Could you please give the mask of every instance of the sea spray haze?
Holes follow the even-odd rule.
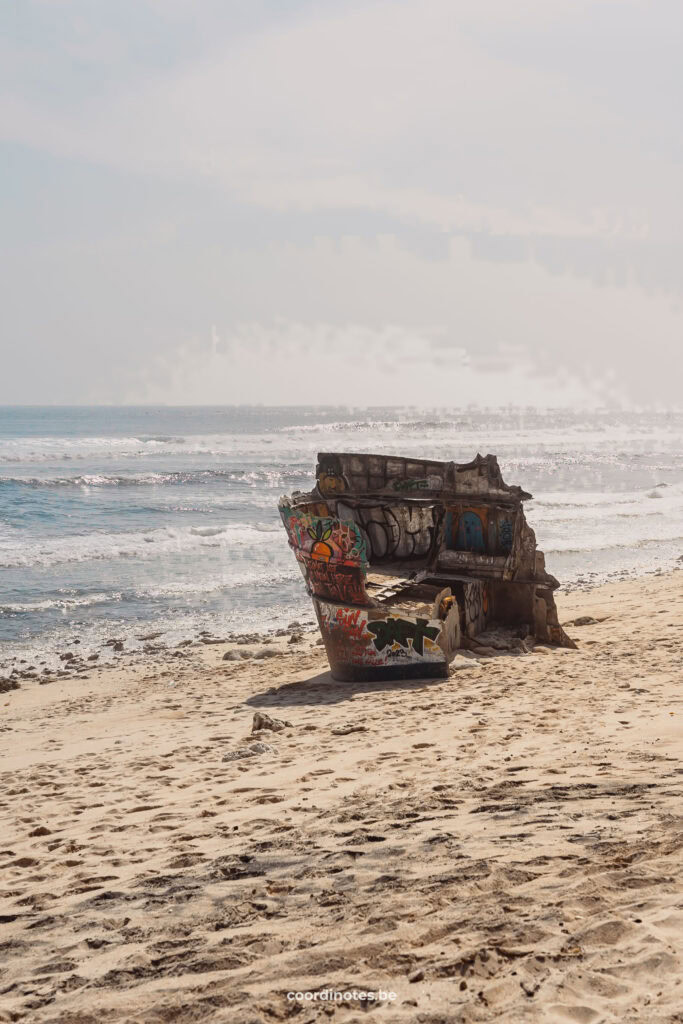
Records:
[[[17,656],[53,658],[68,640],[78,636],[86,649],[99,649],[106,638],[124,636],[130,649],[147,630],[164,629],[164,642],[178,642],[200,631],[270,630],[312,616],[299,573],[279,523],[276,501],[281,493],[311,487],[318,450],[376,451],[469,462],[476,452],[497,454],[507,483],[520,484],[535,496],[525,507],[551,571],[567,586],[672,566],[683,552],[683,413],[547,412],[535,410],[460,410],[223,407],[219,408],[48,408],[0,407],[0,665]]]

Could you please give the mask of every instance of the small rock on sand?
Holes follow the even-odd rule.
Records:
[[[276,749],[265,743],[257,741],[236,750],[228,752],[222,759],[223,763],[255,756],[262,753],[274,753]]]
[[[458,653],[453,659],[450,665],[450,671],[456,671],[464,669],[473,669],[478,668],[478,662],[475,656],[468,657]]]
[[[501,653],[505,653],[491,646],[485,645],[481,645],[474,648],[474,652],[477,657],[493,657]]]
[[[252,734],[262,730],[279,731],[292,726],[291,722],[270,717],[269,715],[259,712],[255,712],[253,717]]]

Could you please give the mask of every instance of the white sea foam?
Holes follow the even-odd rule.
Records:
[[[246,525],[226,525],[220,528],[211,528],[207,531],[200,527],[175,528],[166,527],[138,532],[105,533],[97,532],[87,534],[28,540],[22,543],[15,543],[5,540],[0,543],[0,568],[13,568],[37,566],[49,567],[62,563],[133,558],[148,559],[176,553],[199,551],[204,547],[220,548],[243,559],[253,554],[253,550],[263,546],[262,536],[264,532],[276,532],[278,545],[284,550],[286,543],[283,531],[275,529],[268,524],[250,524]]]
[[[227,527],[191,527],[189,532],[193,535],[203,537],[217,536],[226,532]]]
[[[203,574],[200,578],[193,580],[172,580],[135,591],[131,596],[138,600],[149,600],[156,601],[238,590],[242,588],[259,588],[266,584],[275,585],[297,582],[301,579],[301,574],[294,560],[284,559],[281,565],[276,566],[271,563],[266,566],[255,564],[241,571],[236,571],[232,567],[229,573],[210,575]]]
[[[611,492],[553,492],[545,498],[536,499],[525,504],[528,518],[539,523],[592,521],[598,523],[621,517],[647,517],[655,515],[670,515],[676,518],[677,514],[683,515],[683,486],[674,486],[651,491]],[[662,503],[653,508],[651,497],[654,492]]]
[[[546,499],[526,503],[527,519],[535,530],[539,544],[548,556],[555,552],[589,552],[619,548],[636,548],[655,543],[673,543],[683,536],[683,485],[656,488],[659,499],[655,504],[650,497],[651,491],[602,493],[592,492],[554,493]]]
[[[95,473],[87,474],[42,476],[26,475],[0,476],[0,487],[15,486],[34,488],[60,488],[64,487],[81,488],[160,486],[200,485],[215,482],[242,484],[251,488],[262,486],[269,488],[282,487],[293,481],[306,480],[313,482],[314,476],[312,472],[295,468],[252,470],[207,469],[169,472],[151,472],[117,474]]]
[[[578,555],[601,551],[606,552],[620,550],[634,551],[667,543],[673,546],[683,546],[683,533],[662,532],[653,536],[644,536],[636,538],[625,537],[621,540],[614,538],[611,543],[604,538],[595,537],[589,540],[573,537],[567,537],[550,539],[544,546],[544,551],[546,559],[554,554],[562,554],[572,553]]]
[[[0,614],[26,614],[54,609],[66,611],[73,609],[93,606],[121,600],[122,596],[121,592],[111,592],[69,597],[46,598],[38,601],[7,603],[0,604]]]
[[[196,436],[160,438],[120,437],[40,437],[0,438],[0,463],[17,464],[59,463],[80,460],[98,460],[148,458],[165,458],[176,455],[186,458],[192,456],[225,457],[248,454],[258,455],[271,450],[273,443],[272,437],[261,435],[212,434]]]

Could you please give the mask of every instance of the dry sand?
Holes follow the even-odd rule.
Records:
[[[377,1022],[683,1022],[683,575],[679,572],[560,597],[561,621],[585,615],[605,620],[568,628],[580,648],[483,659],[459,658],[449,681],[344,685],[331,681],[314,633],[297,645],[278,640],[282,654],[263,661],[223,662],[224,646],[193,648],[190,659],[136,666],[2,694],[0,809],[1,1021],[47,1022],[253,1022],[367,1019],[362,1001],[298,1005],[286,993],[327,989],[395,992],[395,1001],[370,1008]],[[222,758],[248,743],[255,710],[292,722],[282,731],[255,737],[274,749],[230,762]]]

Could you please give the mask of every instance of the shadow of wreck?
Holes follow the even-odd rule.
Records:
[[[305,679],[271,688],[263,693],[254,694],[245,701],[246,705],[256,708],[311,705],[338,704],[351,699],[358,694],[368,693],[417,692],[431,690],[440,686],[453,686],[453,678],[435,678],[356,682],[343,682],[335,680],[328,670]]]

